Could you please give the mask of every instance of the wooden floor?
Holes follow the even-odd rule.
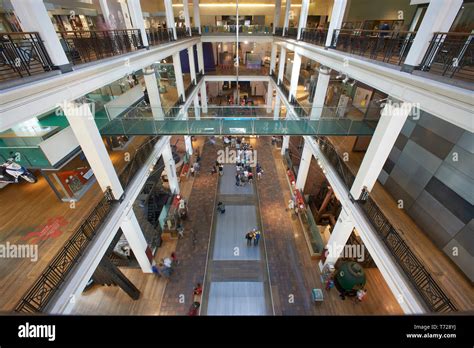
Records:
[[[299,314],[312,315],[389,315],[404,314],[401,308],[378,269],[369,267],[365,269],[367,280],[366,286],[367,295],[363,302],[355,303],[351,299],[341,300],[338,292],[334,289],[326,291],[321,281],[318,260],[311,259],[301,226],[300,222],[289,213],[285,211],[286,202],[290,199],[290,190],[286,178],[286,168],[283,163],[279,150],[273,149],[272,153],[277,178],[264,178],[264,180],[271,180],[275,186],[279,184],[281,195],[281,204],[273,205],[272,209],[281,210],[280,214],[285,215],[290,223],[287,230],[291,235],[287,244],[287,249],[292,248],[296,257],[295,263],[297,264],[295,281],[301,283],[302,290],[300,294],[304,299],[295,299],[303,309]],[[281,290],[280,279],[271,275],[273,298],[287,299],[288,294],[281,294]],[[325,298],[323,303],[316,305],[311,302],[310,294],[312,288],[322,288]],[[264,155],[259,146],[259,159]],[[263,166],[266,174],[272,170]],[[287,267],[282,259],[280,267]],[[267,204],[264,200],[260,204]],[[268,253],[272,252],[269,248]]]
[[[412,250],[424,264],[430,272],[431,275],[437,282],[460,311],[474,311],[474,288],[471,282],[467,278],[449,258],[440,250],[436,246],[416,224],[414,220],[406,213],[398,207],[394,199],[378,181],[376,183],[370,194],[374,201],[391,223],[403,237]],[[345,152],[349,152],[349,160],[347,163],[353,174],[356,174],[364,156],[364,152],[352,152],[352,148],[356,138],[354,137],[329,137],[330,141],[334,144],[337,150],[340,154]]]
[[[102,198],[102,192],[98,184],[94,183],[75,206],[66,203],[59,200],[44,178],[40,176],[36,184],[21,183],[16,185],[9,185],[0,191],[0,211],[4,212],[0,216],[0,244],[24,244],[29,242],[24,237],[31,232],[42,231],[45,239],[37,242],[38,248],[38,259],[35,263],[29,259],[11,258],[3,259],[0,265],[0,311],[11,311],[29,288],[35,282],[47,265]],[[111,153],[111,158],[118,173],[122,171],[126,164],[124,160],[124,152],[130,152],[133,156],[133,149],[139,146],[147,137],[135,137],[125,150]],[[55,225],[59,224],[58,232],[52,235],[48,228]]]

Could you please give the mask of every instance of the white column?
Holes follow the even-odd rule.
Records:
[[[463,3],[463,0],[431,0],[429,4],[420,26],[417,32],[412,45],[405,60],[403,70],[406,71],[412,71],[415,67],[419,66],[427,50],[435,32],[448,32],[454,21]]]
[[[190,157],[193,153],[192,141],[192,137],[190,136],[184,136],[186,152],[187,152]]]
[[[197,50],[198,68],[199,72],[205,73],[204,72],[204,65],[203,50],[203,46],[201,40],[198,44],[197,42]]]
[[[279,93],[277,92],[275,97],[274,114],[274,120],[278,120],[280,118],[281,102],[281,98]]]
[[[283,25],[283,32],[284,34],[287,30],[289,23],[289,14],[291,6],[291,0],[286,0],[285,15]]]
[[[173,157],[169,139],[164,147],[162,154],[166,173],[167,174],[170,191],[175,194],[179,194],[180,190],[177,176],[176,171],[176,165]]]
[[[25,32],[38,32],[52,62],[56,66],[60,68],[62,72],[67,72],[72,70],[72,66],[69,61],[60,42],[56,32],[49,16],[43,0],[11,0],[14,11],[20,22],[22,30]]]
[[[69,102],[63,105],[63,111],[75,136],[78,141],[97,180],[103,192],[110,188],[115,199],[119,199],[124,192],[114,167],[112,163],[96,124],[89,104],[80,104]]]
[[[180,55],[179,51],[177,53],[172,54],[173,60],[173,65],[175,74],[177,91],[178,92],[178,96],[182,96],[182,99],[184,102],[185,98],[185,93],[183,77],[181,66]]]
[[[273,92],[273,89],[272,84],[273,83],[269,82],[267,84],[267,96],[266,101],[267,109],[267,113],[270,113],[272,110]]]
[[[183,2],[183,8],[185,23],[185,27],[189,34],[191,34],[191,25],[189,9],[189,5],[188,0],[182,0]]]
[[[297,38],[299,41],[302,29],[306,27],[308,14],[309,14],[309,10],[310,0],[302,0],[298,28]]]
[[[297,90],[299,79],[302,57],[301,55],[295,52],[294,55],[290,85],[289,96],[289,101],[291,102],[293,96],[296,100],[297,94]]]
[[[193,14],[194,26],[198,28],[199,32],[199,34],[201,34],[201,30],[200,13],[199,4],[199,0],[193,0]]]
[[[289,144],[290,136],[283,136],[283,140],[281,150],[281,154],[284,155],[289,146]]]
[[[412,109],[411,103],[406,103],[398,104],[393,103],[389,100],[383,109],[376,128],[352,186],[350,193],[354,199],[358,200],[364,188],[370,193],[394,144],[406,120]]]
[[[134,212],[132,208],[122,219],[120,227],[128,242],[131,249],[141,268],[144,273],[152,273],[152,263],[149,259],[146,252],[149,247],[144,236]]]
[[[307,177],[309,172],[310,165],[312,157],[312,152],[309,145],[305,141],[297,175],[296,188],[302,191],[303,191],[305,186]]]
[[[270,66],[270,75],[275,70],[276,66],[276,60],[277,52],[278,48],[276,44],[272,43],[271,57]]]
[[[276,0],[275,2],[275,6],[273,22],[273,34],[275,34],[276,29],[279,25],[281,14],[281,0]]]
[[[194,114],[194,116],[196,120],[200,120],[200,111],[199,98],[197,94],[196,94],[193,100]]]
[[[201,85],[201,103],[202,111],[203,113],[207,113],[207,95],[206,82],[203,82]]]
[[[172,0],[163,0],[164,2],[165,8],[166,20],[167,28],[173,30],[173,35],[175,40],[177,39],[176,26],[173,10],[172,4]]]
[[[313,100],[312,109],[310,115],[310,119],[315,120],[320,118],[322,114],[323,109],[327,91],[330,79],[330,69],[326,67],[322,66],[319,69],[319,73],[315,93]]]
[[[330,47],[332,43],[333,34],[335,29],[340,29],[341,27],[345,12],[347,3],[347,0],[334,0],[334,2],[329,25],[328,33],[325,45],[326,47]]]
[[[194,46],[191,46],[191,47],[187,49],[188,53],[189,64],[190,70],[190,74],[192,83],[196,83],[196,73],[194,55]]]
[[[278,83],[279,82],[283,83],[284,76],[284,72],[286,60],[286,48],[282,47],[281,46],[279,62]]]
[[[125,25],[126,26],[119,29],[133,29],[132,23],[131,20],[131,16],[129,10],[129,6],[131,6],[127,4],[131,1],[127,1],[129,2],[123,0],[121,1],[119,0],[118,3],[120,7],[120,9],[123,15],[123,20]]]
[[[150,102],[150,105],[154,119],[160,120],[164,120],[164,113],[162,107],[160,96],[159,88],[153,66],[151,66],[143,69],[143,73],[144,79]]]
[[[322,268],[328,264],[334,265],[340,256],[355,226],[352,218],[346,211],[343,207],[336,223],[331,234],[326,247],[328,251],[328,255],[326,259]]]
[[[141,10],[140,0],[129,0],[127,1],[131,22],[132,20],[133,28],[138,29],[140,30],[141,38],[142,38],[143,46],[147,47],[149,46],[148,39],[146,34],[145,23],[143,17],[142,8]]]
[[[107,24],[109,30],[118,29],[114,27],[113,23],[110,22],[110,11],[107,2],[107,0],[99,0],[99,3],[101,10],[103,16],[106,24]]]

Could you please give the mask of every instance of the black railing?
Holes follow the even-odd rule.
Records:
[[[283,29],[285,28],[281,27],[277,27],[275,30],[275,34],[273,35],[283,37],[284,35],[284,31]]]
[[[321,46],[325,46],[328,33],[328,29],[305,28],[303,28],[301,32],[300,39],[300,40]]]
[[[413,252],[398,232],[388,220],[380,209],[370,196],[367,200],[359,203],[372,225],[399,265],[431,311],[440,313],[457,311],[455,306],[431,276],[429,272],[423,264]],[[353,184],[355,178],[345,162],[340,158],[336,150],[326,137],[319,137],[319,144],[322,152],[336,170],[345,183],[346,187],[350,190]]]
[[[156,136],[140,146],[139,148],[135,150],[135,153],[132,158],[127,164],[119,176],[120,183],[121,183],[123,188],[125,189],[136,174],[140,168],[141,169],[148,159],[150,155],[154,150],[154,146],[157,142],[160,137]]]
[[[235,35],[237,31],[237,25],[223,25],[221,26],[202,26],[202,35]],[[270,26],[260,25],[247,25],[249,26],[242,25],[238,25],[239,34],[244,36],[251,35],[272,35],[272,29]]]
[[[290,98],[290,93],[289,88],[283,83],[285,82],[281,82],[279,85],[280,87],[282,92],[283,92],[287,99],[288,101]]]
[[[173,32],[171,28],[166,29],[150,28],[151,29],[146,29],[146,32],[148,40],[150,46],[154,46],[173,41]]]
[[[0,33],[1,40],[0,43],[0,82],[16,79],[43,73],[43,72],[53,70],[54,66],[50,58],[38,33],[34,32],[28,32],[10,33]]]
[[[22,298],[15,308],[15,312],[28,313],[39,313],[43,311],[64,282],[66,278],[72,269],[78,262],[81,256],[91,242],[111,210],[112,205],[114,201],[111,191],[107,190],[99,203],[92,211],[81,225],[69,239],[61,250],[56,255],[33,285]]]
[[[199,29],[198,27],[192,27],[191,30],[191,36],[200,36]]]
[[[119,55],[137,50],[144,47],[141,37],[139,29],[127,29],[123,30],[91,31],[59,31],[58,33],[65,52],[71,63],[78,64],[95,61],[106,58]]]
[[[422,70],[452,78],[458,78],[473,82],[474,78],[474,34],[470,33],[448,33],[436,32],[433,36],[428,49],[420,65]]]
[[[417,32],[381,30],[362,30],[342,29],[334,31],[331,47],[341,51],[392,64],[400,65],[405,59]]]
[[[177,40],[183,39],[189,37],[190,35],[189,30],[188,32],[187,28],[182,27],[180,28],[176,28],[176,32]]]
[[[279,84],[278,77],[275,71],[272,71],[270,75],[271,77],[278,86]]]
[[[422,263],[412,251],[398,232],[390,223],[373,200],[369,197],[366,202],[361,205],[368,218],[400,266],[432,312],[436,312],[440,313],[457,311],[455,306],[431,276],[429,272]]]
[[[298,34],[298,28],[296,27],[288,27],[290,28],[286,28],[284,36],[290,38],[296,39]]]

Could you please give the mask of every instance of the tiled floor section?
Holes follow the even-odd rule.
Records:
[[[198,283],[203,283],[210,234],[215,203],[214,201],[217,187],[217,182],[218,176],[209,174],[217,156],[216,153],[217,147],[207,142],[203,149],[201,159],[201,174],[195,178],[191,193],[188,202],[188,219],[185,224],[185,237],[178,241],[176,252],[180,262],[176,269],[175,273],[168,282],[162,302],[160,315],[186,315],[193,301],[192,293],[194,286]],[[195,229],[197,240],[197,244],[193,246],[192,239],[189,233],[190,229]],[[180,295],[184,295],[185,300],[184,303],[180,303]]]

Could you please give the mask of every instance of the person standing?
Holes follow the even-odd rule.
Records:
[[[217,205],[217,209],[221,214],[225,213],[225,207],[224,203],[219,201]]]
[[[261,236],[261,232],[258,230],[257,229],[254,233],[255,237],[254,238],[254,246],[258,246],[259,240]]]
[[[293,200],[291,198],[288,202],[288,206],[287,210],[292,211],[294,210],[295,205]]]
[[[224,173],[223,172],[224,168],[222,164],[219,164],[219,175],[222,176],[223,176]]]
[[[248,232],[245,236],[245,237],[247,240],[247,246],[251,246],[252,241],[253,237],[252,232]]]
[[[240,186],[240,174],[237,172],[235,176],[236,182],[236,186]]]

